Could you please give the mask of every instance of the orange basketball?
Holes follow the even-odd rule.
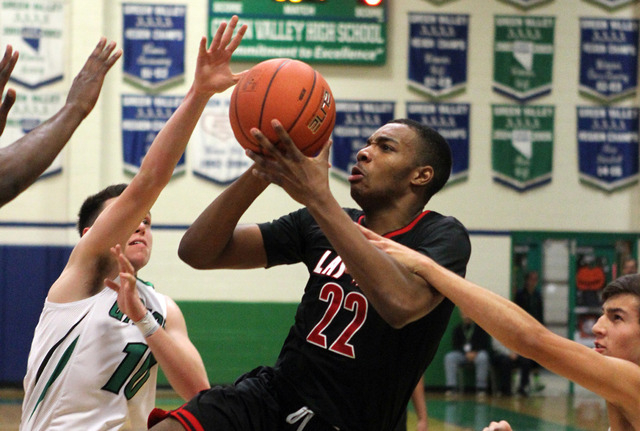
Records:
[[[271,124],[272,119],[279,120],[294,142],[306,156],[315,156],[329,138],[335,123],[335,104],[330,87],[320,73],[304,62],[286,58],[277,58],[264,61],[254,66],[242,78],[235,87],[232,94],[229,109],[229,116],[233,132],[240,145],[257,153],[262,153],[261,148],[250,133],[252,127],[259,128],[272,143],[277,144],[279,140]]]

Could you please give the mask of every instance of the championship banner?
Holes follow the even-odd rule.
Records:
[[[156,91],[160,88],[175,84],[183,81],[185,70],[185,26],[186,6],[134,4],[123,4],[123,71],[124,79],[134,85],[147,90]]]
[[[351,169],[356,162],[357,152],[364,147],[368,138],[379,128],[394,118],[395,108],[395,102],[349,101],[336,101],[336,121],[332,136],[333,144],[331,149],[332,157],[332,173],[338,177],[346,180],[351,173]]]
[[[527,190],[550,182],[552,175],[552,164],[554,133],[554,106],[547,106],[492,105],[492,158],[493,180],[522,192]]]
[[[469,15],[409,13],[409,45],[408,86],[435,98],[449,96],[464,90],[467,82],[467,61],[469,22]]]
[[[638,19],[616,19],[580,18],[581,33],[580,54],[580,91],[583,95],[592,97],[602,102],[606,103],[635,94],[637,88],[638,66]]]
[[[637,3],[639,0],[584,0],[588,2],[595,4],[604,8],[610,11],[619,8],[626,6],[633,3]]]
[[[510,4],[515,6],[523,10],[527,10],[548,3],[552,2],[554,0],[500,0],[504,3]]]
[[[584,182],[610,192],[637,182],[639,177],[639,109],[627,107],[577,107],[577,127],[578,149],[580,179]]]
[[[239,15],[239,25],[246,24],[248,28],[240,45],[233,54],[233,61],[260,61],[273,58],[285,57],[313,63],[382,65],[386,63],[387,15],[386,1],[374,6],[369,6],[359,0],[343,1],[308,1],[240,0],[207,0],[209,7],[209,37],[216,31],[221,22],[226,22],[234,15]]]
[[[438,103],[416,102],[407,102],[406,107],[407,117],[432,128],[439,132],[447,141],[451,149],[453,162],[451,175],[448,184],[467,179],[469,168],[469,156],[470,116],[470,105],[459,103]]]
[[[46,121],[62,108],[66,100],[66,95],[60,93],[18,92],[16,100],[9,114],[5,128],[0,141],[0,147],[7,146],[21,138],[42,123]],[[40,178],[61,172],[62,170],[62,151],[54,160],[52,164],[44,171]]]
[[[33,89],[62,80],[64,72],[64,64],[66,56],[64,36],[65,20],[65,9],[63,0],[24,0],[20,1],[4,1],[0,3],[0,22],[3,47],[10,44],[15,51],[19,51],[20,56],[10,79],[25,87]]]
[[[183,96],[121,95],[122,111],[122,138],[124,170],[128,173],[135,175],[139,170],[142,161],[154,139],[166,122],[183,100]],[[185,172],[185,157],[183,153],[172,175],[179,174]]]
[[[555,17],[517,16],[496,16],[494,20],[495,27],[494,54],[494,76],[493,89],[497,92],[512,98],[519,102],[523,103],[551,92],[553,63]]]
[[[218,184],[226,185],[232,182],[249,168],[253,161],[245,155],[244,150],[236,140],[229,121],[229,107],[230,101],[229,97],[223,99],[215,96],[208,103],[195,129],[190,143],[193,167],[193,171],[195,175]]]

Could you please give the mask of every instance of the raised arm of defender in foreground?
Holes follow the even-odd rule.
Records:
[[[601,396],[607,401],[610,425],[613,431],[628,429],[640,430],[640,366],[628,360],[603,355],[583,345],[555,334],[547,329],[525,311],[507,299],[460,277],[437,264],[427,257],[403,246],[380,236],[364,228],[360,227],[365,236],[378,247],[385,251],[408,267],[412,272],[419,275],[453,302],[469,317],[508,348],[539,363],[544,367],[575,382]],[[621,316],[606,311],[604,318],[615,320]],[[640,341],[636,350],[640,350]]]
[[[229,65],[232,53],[239,44],[247,26],[242,26],[234,37],[233,32],[238,20],[235,15],[227,28],[226,23],[221,23],[208,49],[204,37],[200,42],[194,82],[183,101],[156,137],[142,163],[139,171],[121,195],[105,209],[74,249],[63,273],[50,290],[49,300],[55,302],[68,302],[88,297],[102,287],[103,278],[114,278],[117,274],[117,263],[110,253],[110,248],[117,244],[124,244],[135,229],[144,218],[169,180],[209,99],[214,93],[223,91],[238,82],[242,74],[232,74]],[[97,279],[87,268],[105,268]]]
[[[102,37],[83,67],[74,80],[64,106],[52,117],[9,146],[0,149],[0,207],[9,202],[37,180],[40,175],[47,169],[69,140],[76,129],[96,104],[106,74],[121,55],[120,49],[111,55],[115,47],[115,42],[108,42]],[[11,47],[8,47],[4,57],[0,64],[0,90],[2,90],[18,58],[17,53],[11,54]],[[4,129],[7,114],[15,99],[15,92],[10,88],[0,110],[0,134]]]

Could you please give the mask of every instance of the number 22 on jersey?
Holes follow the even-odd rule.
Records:
[[[327,283],[322,288],[319,295],[319,299],[327,303],[327,308],[322,318],[319,322],[311,331],[307,337],[308,342],[331,351],[354,359],[356,355],[353,345],[348,342],[361,327],[366,319],[368,307],[368,302],[362,293],[352,291],[346,294],[341,286],[335,283]],[[324,334],[325,329],[330,325],[337,313],[343,308],[353,313],[353,317],[349,323],[331,345],[327,347],[327,338]]]

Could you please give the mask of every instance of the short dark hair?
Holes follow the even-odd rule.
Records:
[[[415,131],[418,136],[419,146],[417,150],[418,157],[416,162],[418,166],[424,166],[429,165],[433,167],[434,173],[434,179],[428,184],[425,195],[425,204],[435,194],[444,187],[450,177],[452,166],[452,156],[450,147],[445,138],[432,128],[412,119],[401,118],[389,121],[389,123],[405,124]]]
[[[80,235],[82,237],[84,229],[93,225],[93,224],[103,209],[104,202],[110,199],[121,195],[127,186],[127,184],[116,184],[109,186],[97,193],[86,198],[81,207],[78,216],[77,228]]]
[[[630,294],[636,296],[640,300],[640,274],[629,274],[618,278],[609,283],[603,290],[602,295],[602,301],[603,303],[608,300],[619,295],[626,294]],[[638,312],[640,313],[640,306]]]

